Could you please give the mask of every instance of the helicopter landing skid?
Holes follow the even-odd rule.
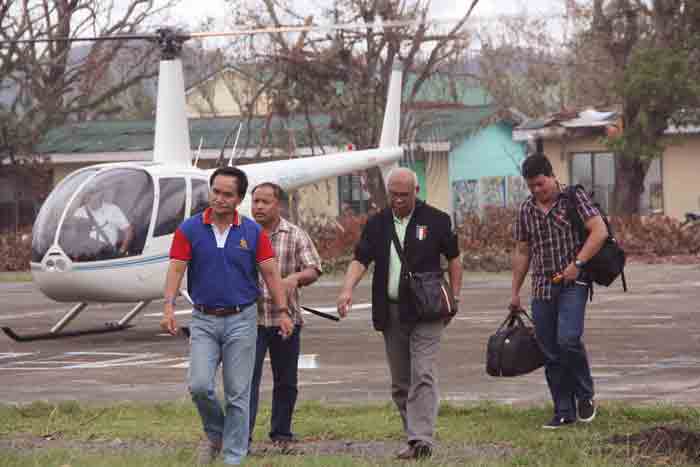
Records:
[[[140,301],[133,308],[118,321],[108,323],[104,326],[95,328],[65,332],[61,332],[72,320],[86,308],[88,304],[85,302],[78,303],[70,310],[53,326],[49,332],[43,333],[19,335],[9,327],[1,327],[2,331],[9,337],[18,342],[25,342],[54,339],[69,337],[75,337],[94,334],[100,334],[123,331],[134,326],[129,324],[151,301]]]
[[[89,335],[123,331],[135,326],[131,325],[119,325],[116,323],[108,323],[107,325],[102,327],[64,332],[52,332],[20,335],[16,333],[9,327],[2,327],[2,329],[8,337],[18,342],[28,342],[42,340],[46,340]]]

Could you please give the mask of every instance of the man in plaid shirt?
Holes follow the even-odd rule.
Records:
[[[259,398],[259,389],[265,355],[269,349],[273,380],[273,391],[270,438],[274,443],[286,444],[295,440],[291,428],[292,417],[297,397],[297,384],[298,362],[300,351],[300,334],[303,320],[299,306],[299,287],[310,285],[317,280],[322,271],[320,258],[308,234],[300,228],[280,216],[280,202],[283,192],[278,185],[271,183],[262,183],[252,190],[252,213],[254,218],[262,227],[271,240],[280,269],[283,285],[287,291],[288,307],[295,325],[293,333],[287,338],[281,335],[278,320],[273,313],[273,301],[269,290],[264,282],[260,280],[260,286],[263,292],[258,304],[258,331],[256,357],[251,390],[250,407],[250,434],[251,440],[256,418]]]
[[[522,173],[532,194],[521,204],[514,228],[515,250],[512,257],[513,272],[511,309],[520,309],[520,290],[528,271],[532,265],[532,311],[537,334],[545,353],[545,374],[554,404],[554,417],[542,428],[555,429],[576,421],[589,422],[595,417],[594,388],[585,347],[581,339],[584,331],[585,308],[591,284],[583,269],[587,261],[599,251],[608,235],[607,228],[597,208],[593,205],[583,189],[575,190],[575,207],[589,233],[586,239],[581,237],[566,214],[570,199],[562,193],[562,188],[555,177],[550,162],[542,153],[527,157],[522,165]]]

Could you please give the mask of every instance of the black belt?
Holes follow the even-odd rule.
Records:
[[[216,316],[225,316],[234,315],[242,312],[248,305],[239,305],[231,307],[209,307],[205,305],[194,305],[194,309],[205,314]]]
[[[400,301],[399,300],[387,299],[388,303],[394,305],[400,305]]]

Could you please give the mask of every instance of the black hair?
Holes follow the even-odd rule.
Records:
[[[528,157],[523,161],[521,169],[522,176],[527,179],[533,178],[542,175],[549,177],[553,177],[553,169],[551,164],[547,157],[542,154],[535,154]]]
[[[287,196],[283,189],[278,185],[274,183],[270,182],[264,182],[257,185],[252,189],[251,194],[254,194],[257,189],[267,187],[272,189],[274,197],[279,201],[283,201],[286,200]]]
[[[243,199],[247,190],[248,186],[248,180],[246,175],[243,171],[238,168],[234,167],[220,167],[215,170],[212,174],[210,178],[210,187],[213,186],[214,181],[217,176],[221,175],[226,176],[230,176],[236,178],[237,182],[237,187],[239,196]]]

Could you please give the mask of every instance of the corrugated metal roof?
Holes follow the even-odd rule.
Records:
[[[66,125],[49,131],[42,140],[36,151],[43,154],[100,153],[149,151],[153,149],[155,120],[140,120],[136,121],[93,121]],[[481,124],[496,113],[495,107],[491,106],[476,107],[423,109],[410,112],[414,117],[425,124],[417,131],[416,142],[454,141],[479,128]],[[239,122],[244,121],[238,148],[253,147],[259,145],[267,120],[263,118],[246,119],[234,118],[203,118],[189,120],[191,146],[195,150],[199,145],[199,140],[203,139],[202,149],[221,149],[229,132],[237,129]],[[292,115],[288,118],[273,117],[270,122],[272,144],[277,147],[287,147],[290,129],[294,129],[296,147],[307,147],[311,145],[308,133],[306,115]],[[347,143],[346,138],[330,129],[330,115],[318,114],[310,116],[316,134],[325,146],[338,146]],[[227,146],[232,146],[234,138],[230,138]]]

